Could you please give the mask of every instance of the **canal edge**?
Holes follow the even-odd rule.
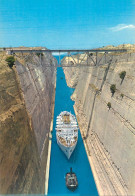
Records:
[[[89,155],[89,152],[86,140],[83,139],[83,136],[80,128],[79,127],[81,135],[85,149],[89,163],[92,171],[93,176],[97,190],[99,196],[101,195],[101,190],[100,185],[97,178],[97,174],[95,170],[94,166],[92,162],[91,155]],[[75,107],[75,104],[74,107],[73,105],[74,109],[77,119],[78,119],[78,113]],[[78,123],[78,120],[77,121]]]
[[[49,176],[50,164],[51,152],[52,138],[52,134],[53,126],[54,116],[55,102],[56,87],[56,82],[57,72],[56,74],[54,86],[54,93],[52,103],[53,104],[52,111],[52,117],[50,127],[49,136],[48,134],[49,139],[48,150],[48,154],[46,168],[45,183],[45,195],[49,194],[48,193],[48,188]]]

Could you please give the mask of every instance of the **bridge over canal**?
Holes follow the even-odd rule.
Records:
[[[19,52],[22,56],[23,58],[24,54],[26,56],[30,54],[36,54],[38,53],[41,59],[42,54],[45,53],[50,53],[54,55],[58,55],[59,57],[59,61],[56,67],[69,67],[92,66],[99,66],[103,64],[103,61],[105,65],[108,61],[112,60],[113,55],[115,54],[127,52],[127,50],[125,49],[45,49],[47,48],[39,49],[27,49],[9,48],[5,48],[1,51],[6,51],[8,54],[13,55],[17,55]],[[67,57],[68,62],[65,64],[63,64],[61,56],[61,55],[63,55]],[[83,57],[80,61],[80,54],[83,54]],[[47,65],[45,66],[49,66],[51,65]]]

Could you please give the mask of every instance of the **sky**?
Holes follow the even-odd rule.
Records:
[[[46,47],[50,49],[88,49],[105,46],[106,45],[117,45],[125,43],[135,44],[135,0],[0,0],[0,47],[31,46],[41,46]]]

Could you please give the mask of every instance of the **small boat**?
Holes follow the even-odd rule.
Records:
[[[70,173],[69,171],[66,175],[66,185],[69,190],[74,191],[75,191],[78,186],[78,182],[76,174],[73,172],[72,173],[72,168],[70,168]]]

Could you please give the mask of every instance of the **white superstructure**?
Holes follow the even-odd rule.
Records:
[[[75,116],[70,113],[71,112],[64,111],[60,113],[56,120],[56,133],[57,143],[63,152],[64,152],[68,159],[69,159],[76,146],[78,138],[78,127],[77,122]]]

